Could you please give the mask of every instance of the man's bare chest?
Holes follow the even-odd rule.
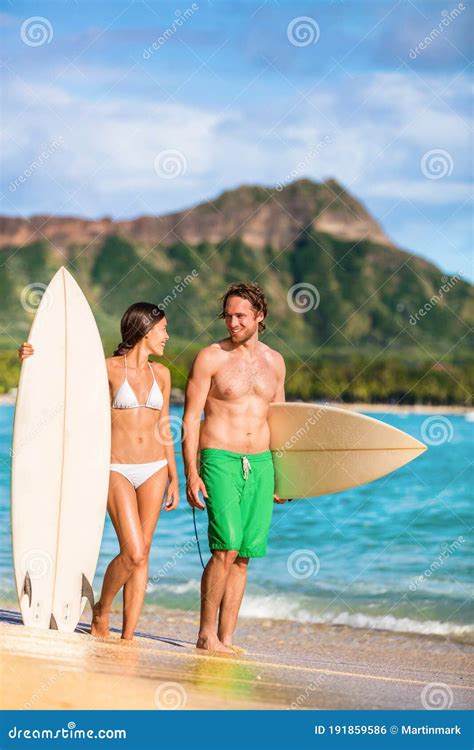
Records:
[[[250,396],[256,396],[266,401],[272,401],[276,389],[277,379],[276,374],[270,364],[264,360],[255,360],[251,362],[240,363],[229,362],[219,368],[213,379],[211,393],[216,398],[227,400],[235,400]]]

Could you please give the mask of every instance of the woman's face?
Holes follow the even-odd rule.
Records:
[[[147,341],[152,353],[158,356],[163,355],[165,346],[169,338],[167,331],[167,321],[165,317],[158,322],[150,330],[147,335]]]

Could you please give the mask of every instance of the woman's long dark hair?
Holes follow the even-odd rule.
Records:
[[[120,326],[122,340],[116,350],[114,351],[113,356],[117,356],[125,354],[135,346],[151,329],[154,325],[165,317],[165,312],[154,304],[143,302],[139,302],[131,305],[122,316]]]

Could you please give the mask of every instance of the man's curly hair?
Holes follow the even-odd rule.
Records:
[[[234,283],[229,286],[225,293],[221,298],[222,308],[219,317],[225,319],[225,309],[228,298],[232,296],[237,296],[249,301],[255,313],[263,312],[265,318],[267,315],[267,304],[264,292],[259,286],[251,282],[246,283]],[[262,333],[265,331],[265,324],[263,319],[258,325],[259,332]]]

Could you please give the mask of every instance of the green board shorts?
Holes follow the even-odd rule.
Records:
[[[271,451],[247,455],[214,448],[206,448],[201,451],[200,460],[200,475],[206,487],[207,492],[208,530],[209,545],[211,550],[237,550],[240,557],[261,557],[265,556],[273,509],[274,482],[274,470]]]

